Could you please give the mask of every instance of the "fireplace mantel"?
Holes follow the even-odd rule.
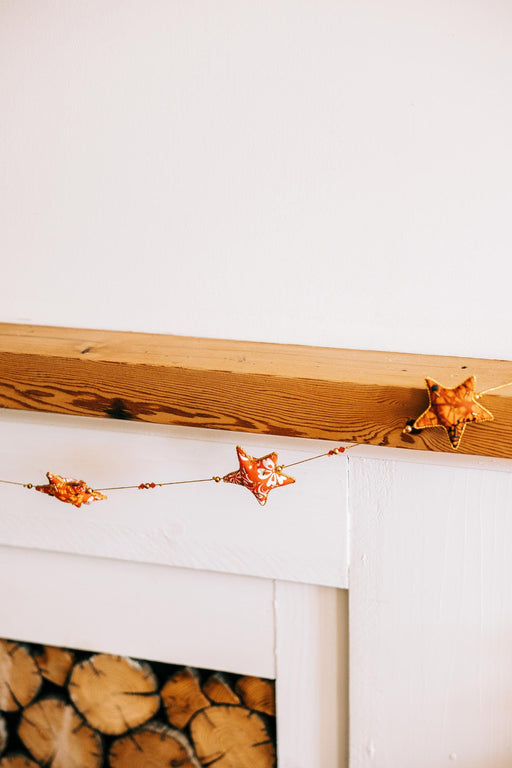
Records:
[[[427,403],[425,375],[440,381],[446,386],[454,386],[470,375],[476,375],[478,392],[512,381],[512,362],[506,361],[353,350],[110,331],[13,324],[0,324],[0,407],[86,416],[106,417],[172,425],[330,440],[343,440],[419,450],[450,451],[443,430],[427,430],[418,435],[403,434],[404,424],[421,413]],[[486,395],[485,404],[496,419],[466,431],[459,453],[507,458],[512,455],[512,386]]]

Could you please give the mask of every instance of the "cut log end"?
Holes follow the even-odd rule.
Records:
[[[273,681],[251,676],[244,676],[239,678],[235,686],[236,693],[238,694],[247,708],[261,712],[274,717],[276,713],[275,698],[275,685]]]
[[[186,737],[180,732],[160,723],[154,723],[143,727],[125,736],[118,739],[112,744],[109,755],[109,767],[114,768],[156,768],[156,766],[179,766],[179,768],[201,768]]]
[[[171,725],[181,729],[185,727],[196,712],[210,706],[210,700],[202,693],[198,677],[195,671],[189,668],[184,668],[175,673],[165,684],[161,691],[162,701],[166,710],[167,717]]]
[[[0,768],[39,768],[39,764],[28,758],[22,755],[12,754],[14,755],[5,756],[0,762]]]
[[[0,639],[0,710],[8,712],[15,711],[29,704],[38,693],[42,683],[42,678],[36,663],[27,650],[20,644]]]
[[[109,735],[120,735],[143,724],[152,718],[160,707],[160,698],[157,691],[157,680],[148,664],[124,657],[105,654],[99,654],[73,667],[68,686],[71,699],[77,708],[91,726],[102,733]]]
[[[19,737],[32,756],[42,765],[51,765],[51,768],[100,768],[103,762],[101,736],[89,728],[72,706],[57,698],[42,699],[26,708],[22,715],[18,730]]]
[[[236,705],[241,703],[239,698],[234,692],[223,676],[219,673],[213,673],[203,685],[203,691],[210,700],[219,704],[232,704]]]
[[[213,765],[217,768],[274,768],[276,763],[274,746],[262,718],[257,714],[243,707],[224,705],[211,707],[196,714],[190,724],[191,738],[200,762],[205,766]]]
[[[43,646],[43,651],[34,657],[42,676],[58,686],[64,686],[67,680],[69,673],[74,662],[74,654],[72,651],[52,646]]]

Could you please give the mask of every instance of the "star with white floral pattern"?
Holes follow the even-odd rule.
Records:
[[[255,458],[246,453],[242,447],[236,446],[240,468],[226,475],[221,479],[225,482],[244,486],[251,491],[261,505],[265,504],[272,489],[296,482],[293,478],[285,475],[277,463],[278,457],[276,451],[259,458]]]

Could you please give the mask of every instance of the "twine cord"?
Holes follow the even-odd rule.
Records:
[[[485,390],[480,392],[477,394],[477,398],[480,398],[481,396],[494,391],[510,386],[512,386],[512,382],[508,382]]]
[[[154,483],[155,487],[160,487],[173,485],[186,484],[200,483],[205,482],[212,482],[215,478],[203,478],[205,479],[191,480],[177,481],[173,481],[161,483]],[[130,489],[140,489],[140,484],[138,485],[121,486],[115,487],[100,488],[94,489],[101,492],[106,491],[110,491]]]
[[[330,451],[328,452],[295,462],[284,465],[280,465],[282,469],[286,469],[301,464],[321,458],[326,456],[339,455],[358,445],[358,443],[354,443],[345,447],[343,451],[340,451],[339,454],[334,454]]]
[[[216,476],[194,480],[171,481],[160,483],[156,483],[150,484],[146,483],[135,485],[95,488],[91,490],[100,492],[149,488],[189,484],[193,484],[211,482],[221,482],[227,475],[223,477]],[[343,450],[339,449],[333,450],[311,457],[284,465],[277,466],[279,471],[327,456],[340,455],[346,451],[358,445],[358,443],[353,443],[344,448]],[[30,489],[35,487],[35,484],[23,483],[15,481],[0,479],[0,483],[13,485],[23,487]]]

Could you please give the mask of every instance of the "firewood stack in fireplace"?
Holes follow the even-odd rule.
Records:
[[[0,640],[0,768],[167,768],[172,765],[188,768],[201,768],[214,763],[217,768],[272,768],[276,765],[274,682],[268,679],[194,669],[101,653],[94,653]]]

